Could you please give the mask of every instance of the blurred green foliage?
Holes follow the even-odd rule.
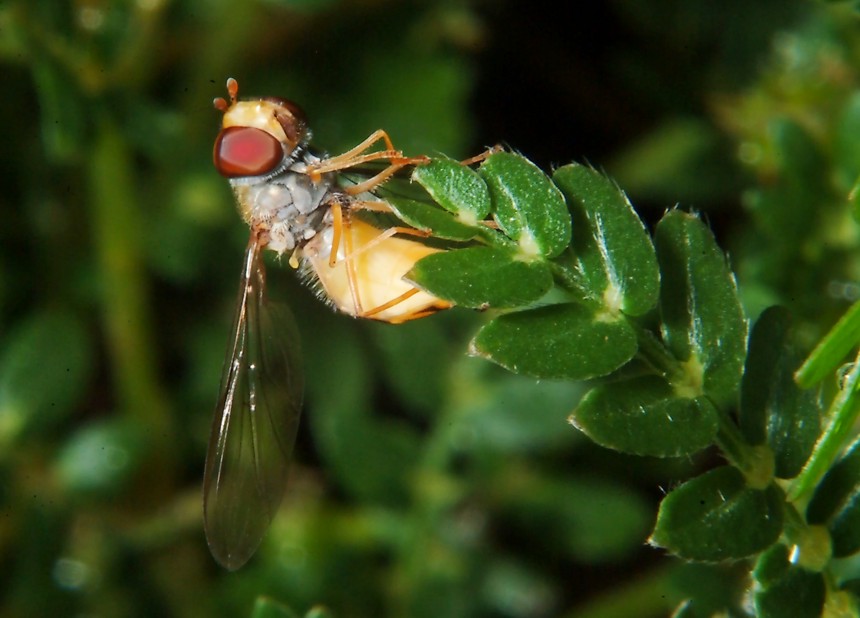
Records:
[[[647,216],[679,202],[704,210],[733,261],[748,316],[781,302],[795,314],[798,341],[809,348],[860,293],[855,184],[860,176],[857,14],[852,2],[595,2],[574,20],[559,19],[553,6],[518,2],[353,0],[136,0],[8,0],[0,6],[5,148],[0,152],[0,615],[254,616],[326,615],[323,604],[336,616],[660,616],[691,597],[699,616],[740,607],[748,580],[736,566],[680,565],[645,547],[660,491],[715,463],[711,458],[652,460],[599,450],[565,422],[584,391],[577,383],[527,380],[464,355],[466,344],[485,318],[462,308],[404,326],[366,324],[334,315],[296,282],[287,266],[269,268],[272,295],[288,299],[303,332],[308,401],[286,502],[256,558],[235,575],[218,569],[207,552],[201,526],[200,479],[246,231],[236,214],[228,187],[210,166],[218,119],[210,103],[232,75],[247,94],[287,96],[306,108],[319,146],[338,153],[383,126],[404,151],[466,156],[502,139],[548,166],[584,158],[610,171]],[[763,579],[790,586],[795,573],[782,556],[767,554],[757,567]],[[857,575],[854,563],[843,565],[846,580]]]

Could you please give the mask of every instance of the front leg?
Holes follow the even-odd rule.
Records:
[[[378,129],[355,147],[344,153],[321,161],[317,163],[308,165],[307,172],[314,182],[318,182],[324,174],[333,172],[346,170],[373,161],[388,161],[389,165],[378,174],[358,184],[344,190],[350,195],[355,195],[372,190],[382,184],[398,170],[409,165],[418,165],[430,162],[427,156],[407,157],[400,151],[395,149],[388,134],[384,130]],[[372,152],[366,152],[380,141],[384,142],[386,150]]]

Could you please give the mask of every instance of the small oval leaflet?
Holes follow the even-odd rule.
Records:
[[[732,407],[740,383],[746,351],[747,323],[741,306],[735,281],[723,254],[710,231],[698,217],[678,210],[673,210],[663,217],[656,227],[655,242],[661,275],[660,306],[665,342],[676,358],[683,362],[693,361],[702,367],[703,391],[720,407]]]
[[[480,309],[489,307],[500,308],[526,306],[538,300],[550,290],[553,282],[549,267],[542,261],[525,262],[517,259],[509,252],[485,246],[477,246],[433,254],[420,260],[407,275],[408,279],[438,297],[452,302],[460,306]]]
[[[570,207],[573,219],[573,247],[578,270],[582,275],[591,296],[616,306],[606,308],[634,316],[643,315],[657,305],[660,279],[654,247],[642,222],[624,193],[610,180],[595,170],[582,165],[571,164],[560,168],[553,174],[553,180],[562,191]]]
[[[718,429],[718,413],[705,397],[689,398],[679,397],[665,380],[656,376],[647,376],[624,382],[624,387],[620,389],[617,383],[597,386],[587,393],[570,417],[571,422],[594,441],[602,446],[626,453],[659,457],[674,457],[692,454],[712,444]]]
[[[494,218],[503,232],[518,243],[522,252],[528,256],[549,258],[557,256],[569,245],[571,237],[571,220],[563,196],[559,190],[539,168],[523,157],[509,152],[498,152],[488,157],[478,170],[487,183],[492,201]]]
[[[562,378],[583,380],[609,374],[630,360],[637,350],[636,334],[623,316],[606,319],[587,306],[571,303],[564,303],[511,313],[499,317],[482,327],[470,345],[470,354],[490,360],[514,372],[539,378]]]
[[[426,190],[436,203],[457,216],[461,223],[473,225],[482,220],[489,214],[491,207],[489,190],[485,182],[474,170],[451,159],[438,158],[425,165],[417,166],[411,177]]]
[[[703,561],[717,561],[741,559],[762,551],[776,542],[782,532],[784,512],[784,493],[773,483],[764,490],[749,489],[741,472],[732,466],[723,466],[688,481],[671,492],[661,503],[655,528],[649,541],[654,545],[660,546],[685,559]]]
[[[461,241],[467,241],[481,235],[488,230],[477,225],[469,226],[448,212],[428,204],[415,200],[404,198],[389,198],[388,202],[397,216],[407,224],[418,229],[431,232],[434,237],[448,240]]]

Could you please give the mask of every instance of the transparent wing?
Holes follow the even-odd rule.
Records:
[[[303,389],[298,333],[293,319],[286,307],[269,305],[265,292],[265,272],[259,244],[253,236],[246,252],[240,284],[237,311],[233,326],[233,336],[223,372],[219,400],[214,416],[204,475],[204,523],[208,544],[215,559],[227,569],[234,570],[242,566],[257,549],[281,502],[298,427]]]

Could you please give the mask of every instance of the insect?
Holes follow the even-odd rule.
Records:
[[[416,261],[438,250],[401,235],[423,236],[420,231],[398,226],[381,230],[354,216],[360,210],[388,212],[387,204],[372,192],[402,168],[426,163],[426,157],[408,158],[394,148],[386,132],[378,130],[354,148],[338,156],[326,157],[314,153],[309,146],[310,133],[304,114],[294,102],[274,97],[238,100],[238,83],[232,78],[226,83],[230,101],[218,97],[213,104],[223,113],[222,126],[214,145],[214,163],[218,172],[230,180],[241,215],[251,229],[241,273],[236,312],[208,448],[203,485],[204,523],[209,548],[217,561],[231,571],[242,566],[257,549],[281,502],[297,431],[302,399],[303,381],[296,328],[284,308],[267,302],[263,253],[267,249],[286,256],[323,299],[345,314],[396,323],[422,317],[451,305],[402,279]],[[340,174],[374,162],[385,167],[357,183],[340,187]],[[383,150],[372,150],[379,142],[385,145]]]

